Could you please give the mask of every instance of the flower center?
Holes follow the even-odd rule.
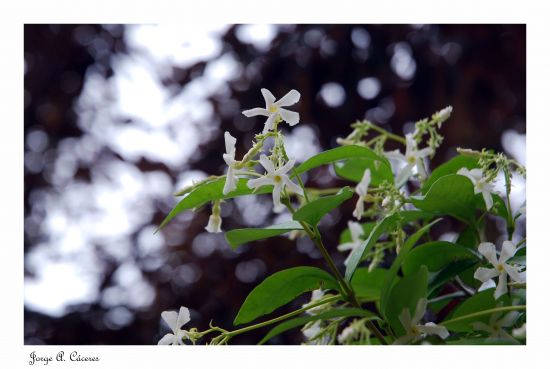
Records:
[[[282,181],[282,177],[279,175],[275,175],[274,177],[274,181],[277,183],[281,182]]]
[[[268,110],[270,113],[274,113],[278,111],[278,107],[275,105],[270,105],[268,109]]]
[[[497,264],[496,269],[498,272],[502,273],[504,271],[504,267],[503,264]]]
[[[416,158],[415,157],[411,155],[412,156],[408,156],[407,155],[406,160],[409,164],[415,164],[416,160]]]
[[[416,325],[415,325],[411,327],[411,333],[415,335],[419,335],[420,333],[420,332]]]

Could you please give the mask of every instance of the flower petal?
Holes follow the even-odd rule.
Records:
[[[294,104],[298,102],[300,98],[300,94],[297,90],[293,89],[292,89],[277,102],[274,104],[279,107],[289,106]]]
[[[426,148],[419,150],[418,149],[415,153],[415,156],[418,158],[423,158],[428,156],[432,154],[433,152],[433,150],[431,148],[427,147]]]
[[[179,311],[177,321],[177,325],[178,329],[182,327],[182,326],[190,321],[190,314],[189,309],[183,306],[181,306]]]
[[[389,159],[395,160],[398,161],[406,162],[406,159],[404,155],[397,150],[392,150],[394,151],[384,152],[384,155]]]
[[[279,110],[278,111],[282,119],[286,122],[291,126],[293,126],[299,123],[299,113],[288,110],[287,109],[279,108]]]
[[[266,155],[262,154],[259,159],[260,163],[265,169],[269,174],[273,174],[275,172],[275,168],[273,163]]]
[[[247,117],[251,117],[260,115],[263,116],[268,116],[270,115],[268,111],[266,109],[262,108],[255,108],[247,110],[246,110],[241,113]]]
[[[499,275],[499,273],[496,269],[492,268],[488,268],[480,267],[475,271],[474,276],[474,278],[482,282],[485,282]]]
[[[457,174],[460,175],[464,176],[470,179],[470,180],[475,186],[476,181],[474,177],[471,176],[470,172],[467,168],[463,167],[457,171]]]
[[[235,139],[230,133],[226,131],[224,135],[225,144],[226,150],[226,154],[229,155],[233,160],[235,156],[236,137]]]
[[[496,255],[496,249],[494,244],[489,242],[482,242],[478,247],[478,251],[488,260],[489,260],[491,264],[496,267],[498,263]]]
[[[222,232],[221,228],[221,224],[222,220],[220,216],[212,215],[209,218],[208,224],[205,228],[205,230],[209,233],[218,233]]]
[[[265,176],[258,178],[249,180],[246,185],[250,188],[257,188],[266,185],[273,185],[274,183],[272,179],[266,176]]]
[[[274,206],[274,213],[278,213],[282,212],[285,208],[285,206],[281,203],[280,199],[282,188],[282,183],[280,182],[275,184],[273,190],[272,195]]]
[[[429,335],[437,335],[442,339],[446,339],[449,335],[449,333],[447,329],[432,322],[429,322],[424,325],[417,326],[420,331],[425,333]]]
[[[337,246],[337,250],[340,251],[346,251],[355,249],[358,245],[358,243],[354,242],[347,242]]]
[[[518,271],[519,268],[506,264],[504,264],[504,268],[506,272],[514,282],[522,283],[525,282],[524,276],[519,272]]]
[[[470,176],[477,182],[481,181],[483,177],[483,174],[482,169],[478,168],[473,168],[475,169],[470,170]]]
[[[496,284],[493,279],[489,279],[481,284],[478,290],[479,292],[486,290],[486,289],[495,288]]]
[[[295,163],[295,159],[289,159],[284,165],[276,170],[275,173],[282,176],[283,175],[287,174],[294,166]]]
[[[157,345],[167,345],[174,344],[177,340],[177,338],[174,334],[170,333],[169,333],[164,336],[158,341]]]
[[[288,176],[283,176],[283,181],[286,186],[287,190],[289,189],[294,193],[299,194],[303,196],[304,195],[303,192],[302,188],[290,180]]]
[[[176,332],[177,328],[177,324],[178,316],[177,312],[173,311],[163,311],[161,314],[162,319],[166,322],[170,329],[174,332]]]
[[[507,273],[501,273],[499,276],[499,280],[494,294],[495,300],[497,299],[508,292],[507,283]]]
[[[236,189],[237,185],[238,177],[236,177],[234,173],[234,169],[231,167],[229,167],[226,175],[226,179],[223,190],[223,195],[227,195],[227,194],[235,189]]]
[[[501,252],[499,260],[500,263],[504,263],[512,257],[513,257],[516,252],[516,246],[511,241],[505,240],[502,245]]]
[[[366,196],[367,194],[368,188],[370,184],[371,178],[371,174],[370,169],[367,168],[364,172],[361,180],[358,184],[355,189],[355,192],[361,196]]]
[[[262,94],[267,108],[272,105],[275,101],[276,99],[274,95],[267,89],[266,88],[262,88],[261,91]]]
[[[425,179],[427,176],[427,174],[424,161],[420,158],[417,158],[416,161],[416,166],[418,174],[421,179]]]
[[[415,165],[416,164],[407,164],[399,173],[396,178],[397,187],[398,186],[402,184],[408,180],[408,179],[412,174],[412,170]]]
[[[361,196],[357,201],[356,206],[353,212],[353,216],[358,220],[359,220],[362,218],[364,211],[364,202]]]
[[[348,229],[349,227],[351,233],[351,237],[354,242],[359,241],[360,241],[360,237],[364,234],[364,230],[360,223],[351,221],[348,221]]]
[[[274,127],[275,118],[277,117],[277,114],[270,114],[268,118],[264,124],[264,128],[263,129],[262,134],[264,134],[273,129]]]
[[[482,194],[486,207],[487,210],[490,210],[493,206],[493,200],[492,195],[490,191],[482,190]]]

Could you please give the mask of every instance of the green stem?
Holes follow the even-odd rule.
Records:
[[[313,303],[304,307],[286,314],[270,320],[253,325],[225,333],[224,335],[230,338],[243,333],[277,323],[300,314],[312,308],[329,303],[335,301],[339,300],[342,296],[340,295],[336,295]]]
[[[406,140],[402,137],[389,132],[386,130],[370,122],[368,122],[370,128],[384,135],[393,140],[401,143],[405,145],[406,145]]]
[[[515,306],[508,306],[495,308],[465,315],[439,323],[439,325],[446,325],[458,322],[462,320],[465,320],[495,313],[500,312],[514,311],[521,310],[526,310],[526,305],[519,305]]]

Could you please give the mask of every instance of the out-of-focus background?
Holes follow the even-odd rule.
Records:
[[[489,148],[505,152],[525,164],[526,76],[526,29],[524,25],[221,25],[196,24],[176,26],[104,25],[26,25],[24,30],[25,94],[25,315],[25,344],[155,344],[168,329],[160,323],[160,312],[186,306],[191,309],[192,325],[205,330],[209,321],[228,329],[245,296],[265,277],[282,269],[303,264],[325,267],[320,256],[308,240],[291,241],[282,237],[254,243],[232,252],[221,234],[209,234],[204,230],[210,210],[183,213],[157,235],[152,232],[177,201],[171,194],[198,178],[225,172],[223,134],[226,130],[238,139],[238,158],[250,147],[253,135],[264,127],[262,118],[245,118],[240,111],[263,105],[260,88],[269,88],[278,98],[294,87],[302,94],[300,102],[291,109],[300,112],[301,123],[291,129],[286,124],[288,153],[299,162],[320,151],[336,146],[336,138],[348,135],[351,122],[366,118],[399,135],[412,130],[412,123],[452,104],[453,116],[442,128],[446,140],[431,164],[432,168],[454,155],[456,147]],[[223,229],[265,225],[274,220],[269,195],[258,198],[244,197],[222,204]],[[323,220],[322,229],[335,260],[341,264],[346,255],[336,252],[338,236],[350,218],[353,204],[341,212],[333,212]],[[327,168],[312,172],[306,180],[315,187],[342,184]],[[511,206],[518,210],[525,198],[525,182],[516,175]],[[297,344],[303,339],[296,330],[271,341],[280,344]],[[235,338],[233,343],[255,344],[266,330]],[[497,222],[489,233],[499,245],[503,226]],[[436,232],[448,238],[454,222],[441,225]],[[307,296],[276,312],[281,314],[309,300]],[[516,237],[525,233],[523,222]]]

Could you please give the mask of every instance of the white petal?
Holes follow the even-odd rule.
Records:
[[[425,168],[425,164],[423,160],[421,158],[417,158],[416,162],[416,166],[418,173],[418,174],[421,179],[425,179],[427,177],[427,173]]]
[[[412,319],[411,324],[416,325],[423,317],[426,311],[427,304],[427,300],[426,298],[422,298],[418,300],[416,307],[415,313]]]
[[[275,101],[276,99],[274,96],[268,89],[262,88],[261,91],[262,94],[267,108],[272,105]]]
[[[275,117],[276,119],[277,114],[270,114],[264,125],[264,127],[262,133],[265,134],[269,131],[273,129],[274,127]]]
[[[265,169],[269,174],[271,174],[275,172],[275,168],[273,163],[266,155],[262,154],[259,159],[260,163]]]
[[[289,189],[294,193],[299,194],[303,196],[304,195],[303,192],[302,188],[293,182],[287,177],[289,176],[283,176],[283,181],[286,186],[287,190]]]
[[[415,156],[418,158],[424,158],[432,154],[433,152],[433,150],[431,148],[427,147],[426,148],[419,150],[418,149],[415,153]]]
[[[178,327],[177,326],[178,314],[174,311],[165,311],[161,313],[161,315],[162,319],[166,322],[170,329],[174,332],[176,332]]]
[[[224,135],[225,142],[226,152],[233,160],[235,156],[236,137],[235,139],[230,133],[226,131]]]
[[[220,216],[212,215],[209,217],[209,221],[205,229],[208,233],[218,233],[222,232],[221,226],[222,220]]]
[[[247,110],[246,110],[241,113],[247,117],[257,116],[259,115],[264,116],[268,116],[270,115],[268,111],[266,109],[262,108],[255,108]]]
[[[495,268],[498,263],[496,255],[496,250],[495,245],[489,242],[483,242],[478,246],[478,250],[486,259],[490,261],[491,265],[492,263]]]
[[[177,320],[177,324],[178,328],[181,328],[182,326],[190,321],[190,313],[188,308],[182,306],[179,311]]]
[[[349,221],[348,222],[348,226],[350,230],[351,234],[351,237],[354,242],[359,241],[361,236],[364,234],[364,230],[361,224],[357,222]]]
[[[488,280],[482,283],[478,290],[479,292],[483,291],[487,289],[494,288],[496,287],[496,283],[491,279]]]
[[[506,272],[514,282],[522,283],[525,282],[524,276],[520,273],[518,271],[519,268],[506,264],[504,264],[504,268]]]
[[[274,205],[274,213],[278,213],[282,212],[285,208],[285,206],[281,203],[280,199],[282,188],[282,183],[279,182],[274,185],[272,196]]]
[[[371,174],[370,169],[367,168],[364,172],[361,180],[358,184],[355,189],[355,192],[361,196],[366,196],[367,194],[368,188],[370,184],[371,178]]]
[[[290,126],[293,126],[299,123],[299,113],[291,111],[286,109],[280,108],[278,111],[283,121],[287,122]]]
[[[520,313],[516,311],[513,311],[509,312],[496,323],[500,327],[510,327],[514,324],[518,317],[519,317]]]
[[[482,195],[485,202],[486,208],[488,210],[490,210],[493,206],[493,201],[492,194],[488,191],[482,191]]]
[[[507,283],[507,274],[505,273],[501,273],[499,277],[499,280],[494,294],[495,300],[497,299],[508,292]]]
[[[425,333],[429,335],[438,335],[441,339],[445,339],[449,336],[449,332],[448,331],[445,327],[437,325],[433,322],[429,322],[424,325],[418,326],[418,328],[420,331]]]
[[[481,181],[483,177],[483,173],[481,169],[479,168],[475,168],[469,171],[470,175],[475,181],[475,182],[479,182]]]
[[[404,155],[397,150],[392,150],[394,151],[386,152],[383,154],[389,159],[406,162],[406,159]]]
[[[358,243],[354,242],[346,242],[348,243],[344,243],[337,246],[337,250],[340,251],[346,251],[355,249],[358,245]]]
[[[398,186],[406,182],[408,179],[412,174],[412,170],[415,164],[407,164],[399,173],[396,178],[396,182]]]
[[[492,268],[488,268],[480,267],[475,271],[474,276],[474,278],[482,282],[485,282],[499,275],[499,273],[496,269]]]
[[[289,106],[294,104],[298,102],[300,98],[300,93],[296,90],[293,89],[290,91],[285,95],[276,103],[274,104],[280,107]]]
[[[353,215],[356,219],[360,220],[362,218],[364,211],[364,203],[362,198],[360,196],[356,204],[356,206],[353,212]]]
[[[266,185],[273,185],[274,183],[272,179],[266,176],[264,176],[256,179],[252,179],[247,182],[247,186],[250,188],[257,188]]]
[[[476,181],[475,178],[472,177],[470,173],[471,172],[466,169],[468,168],[463,167],[457,171],[457,174],[464,176],[470,179],[470,180],[475,186]]]
[[[504,263],[512,257],[513,257],[516,252],[516,246],[511,241],[505,240],[502,245],[501,252],[499,260],[500,263]]]
[[[416,146],[416,142],[413,137],[413,135],[409,133],[405,135],[406,143],[406,151],[405,156],[410,156],[415,150]]]
[[[275,171],[275,173],[282,176],[289,172],[294,166],[295,162],[295,159],[290,159],[283,167],[279,168]]]
[[[159,340],[157,345],[166,345],[175,344],[177,340],[177,338],[174,334],[170,333],[168,333]]]
[[[235,189],[236,189],[237,185],[238,178],[234,174],[234,169],[230,166],[226,175],[226,179],[223,190],[223,195],[227,195],[227,194]]]

